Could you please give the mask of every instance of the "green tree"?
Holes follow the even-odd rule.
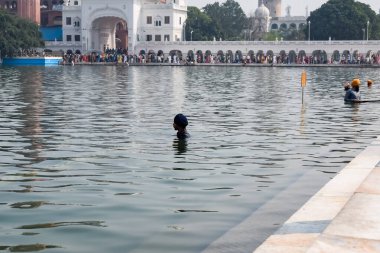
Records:
[[[311,39],[316,40],[328,40],[330,37],[334,40],[360,40],[366,38],[367,26],[367,22],[369,21],[369,39],[378,39],[380,34],[379,32],[380,28],[379,22],[379,18],[369,5],[353,1],[355,0],[330,0],[318,9],[312,12],[307,21],[310,21],[311,27]],[[304,31],[304,35],[308,34],[308,26],[305,26]]]
[[[0,48],[2,57],[7,56],[13,56],[18,50],[23,49],[29,49],[43,46],[43,42],[41,39],[41,35],[38,29],[38,25],[30,21],[11,15],[4,11],[0,10]]]
[[[215,37],[219,37],[220,33],[217,24],[213,22],[211,18],[196,7],[191,7],[191,5],[188,9],[188,14],[186,22],[185,32],[187,41],[193,40],[194,41],[207,41],[211,40]]]
[[[220,30],[221,35],[224,40],[238,40],[242,39],[242,30],[246,27],[248,23],[248,19],[238,2],[232,0],[228,0],[220,5],[217,1],[213,4],[208,4],[203,8],[204,12],[208,15],[217,26]]]

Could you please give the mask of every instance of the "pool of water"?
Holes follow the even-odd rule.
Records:
[[[380,96],[380,77],[376,69],[341,68],[307,68],[308,83],[304,91],[304,104],[300,84],[301,68],[207,67],[168,67],[71,66],[67,67],[30,67],[0,68],[0,250],[15,252],[120,252],[191,253],[200,252],[218,238],[252,214],[270,200],[281,194],[298,179],[311,172],[308,190],[293,196],[303,200],[295,205],[279,198],[277,208],[283,212],[284,220],[307,199],[379,135],[379,103],[351,105],[343,102],[343,82],[357,76],[364,80],[371,78],[375,83],[372,88],[362,87],[362,98],[377,100]],[[178,141],[172,126],[173,117],[180,111],[188,116],[191,138],[184,142]],[[260,217],[262,225],[261,229],[253,228],[252,237],[269,233],[279,225],[264,215]],[[247,252],[254,250],[248,246]]]

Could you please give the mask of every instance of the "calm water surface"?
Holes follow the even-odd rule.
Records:
[[[379,103],[352,105],[344,104],[342,83],[358,75],[364,80],[370,77],[376,83],[372,88],[362,87],[362,97],[369,99],[380,99],[380,77],[377,69],[323,68],[307,69],[309,83],[305,89],[305,104],[301,104],[300,76],[302,69],[294,68],[174,67],[95,67],[78,66],[45,68],[34,67],[0,68],[0,252],[29,252],[42,250],[46,252],[156,252],[200,252],[216,239],[235,226],[306,173],[312,172],[317,176],[310,177],[311,192],[315,192],[379,135]],[[184,142],[179,142],[172,127],[173,116],[180,111],[188,115],[191,138]],[[280,201],[277,209],[286,210],[298,207]],[[266,219],[263,233],[275,229],[271,221]],[[311,195],[304,194],[305,201]]]

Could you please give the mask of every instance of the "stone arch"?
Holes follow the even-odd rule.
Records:
[[[157,55],[153,49],[151,49],[148,51],[147,58],[147,62],[149,63],[153,62],[157,62]]]
[[[353,63],[356,63],[360,61],[360,55],[359,50],[354,50],[354,51],[352,55],[352,59]]]
[[[265,60],[265,55],[263,51],[264,50],[259,50],[258,52],[257,50],[256,57],[256,62],[259,63],[263,63]]]
[[[248,52],[247,59],[249,59],[249,64],[250,63],[254,62],[255,60],[255,54],[253,50],[249,50]],[[249,58],[248,57],[249,55]]]
[[[85,36],[86,37],[84,41],[87,45],[87,49],[103,50],[108,45],[109,48],[116,48],[116,38],[117,24],[121,22],[125,24],[125,27],[128,27],[127,24],[130,23],[129,17],[120,9],[108,7],[106,11],[98,9],[95,10],[82,20],[83,22],[87,21],[83,27],[84,31],[86,31]],[[128,34],[128,31],[125,31],[123,36]],[[125,45],[122,47],[126,48],[129,46]]]
[[[239,63],[242,62],[243,58],[243,56],[241,50],[237,50],[235,53],[235,57],[234,61],[235,63]]]
[[[127,49],[128,47],[128,27],[126,22],[124,21],[119,21],[116,25],[115,39],[116,41],[116,47],[119,48]]]
[[[314,52],[313,50],[312,57],[313,59],[312,60],[314,64],[320,64],[327,63],[327,55],[326,51],[322,50],[315,50]]]
[[[294,50],[290,50],[292,51],[289,51],[288,58],[288,63],[291,64],[297,63],[297,55],[295,51]]]
[[[297,25],[295,23],[291,23],[289,26],[290,29],[297,29]]]
[[[157,62],[160,63],[164,62],[164,54],[163,49],[162,51],[161,49],[157,51]]]
[[[282,61],[282,63],[286,61],[287,55],[285,50],[281,50],[280,53],[279,59],[281,63]]]
[[[340,52],[337,50],[336,49],[333,53],[332,57],[332,61],[335,62],[340,62],[341,57],[340,56]]]
[[[182,60],[182,52],[181,50],[173,49],[175,50],[171,50],[169,53],[169,54],[171,58],[171,63],[177,63]]]
[[[351,54],[349,50],[344,50],[342,54],[341,63],[345,63],[344,64],[352,62],[351,61]]]
[[[346,56],[350,55],[350,51],[348,50],[344,50],[342,54],[342,55]]]
[[[272,50],[268,50],[266,54],[267,62],[269,63],[273,63],[274,53]]]
[[[366,57],[371,57],[373,53],[373,52],[374,51],[370,50],[366,53]]]
[[[303,56],[304,57],[306,58],[306,54],[305,50],[300,50],[298,53],[298,57],[301,61]]]
[[[203,63],[203,54],[202,50],[198,50],[196,53],[196,59],[197,63]]]
[[[211,63],[212,59],[210,58],[212,58],[212,54],[210,50],[206,50],[205,55],[205,62],[207,63]]]
[[[278,24],[274,23],[271,25],[271,29],[274,30],[278,30],[279,26],[278,28]]]
[[[231,50],[228,50],[226,53],[226,63],[232,63],[233,59],[233,54]]]
[[[282,29],[286,30],[287,28],[287,24],[283,23],[280,25],[280,29]]]
[[[225,61],[225,56],[223,51],[221,50],[220,49],[217,53],[217,58],[219,62],[224,63]]]
[[[194,61],[195,57],[194,59],[194,54],[193,50],[189,50],[187,54],[187,61],[191,62],[195,62]]]

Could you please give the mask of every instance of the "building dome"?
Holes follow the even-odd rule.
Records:
[[[261,4],[256,10],[255,13],[255,17],[258,18],[269,18],[270,16],[270,12],[268,8],[262,3]]]

